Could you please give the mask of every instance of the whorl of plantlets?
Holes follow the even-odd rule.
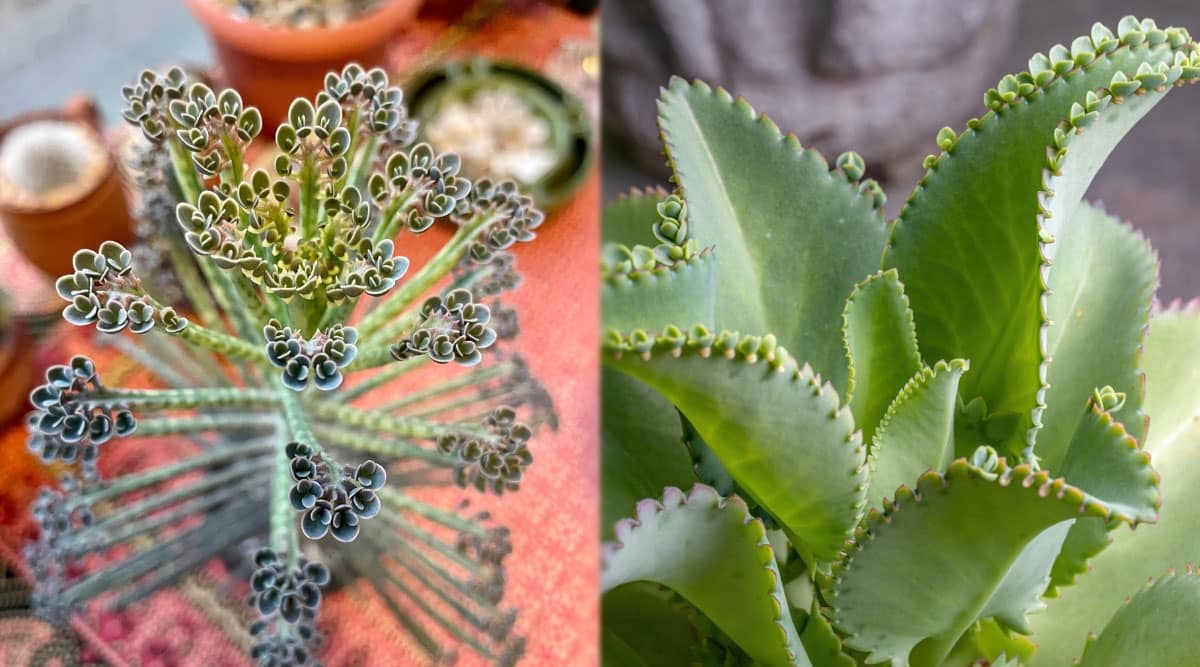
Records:
[[[311,663],[322,587],[333,578],[350,586],[364,579],[431,659],[446,659],[461,645],[500,665],[516,662],[525,641],[511,633],[516,612],[499,606],[504,590],[503,561],[512,548],[506,529],[483,524],[489,519],[420,501],[413,490],[453,480],[482,492],[515,491],[533,458],[528,445],[535,426],[556,424],[550,397],[518,357],[497,355],[501,342],[517,335],[516,314],[492,299],[519,284],[508,248],[532,240],[544,217],[511,183],[473,182],[458,175],[459,158],[412,142],[416,128],[383,71],[350,66],[327,76],[314,101],[296,99],[274,139],[282,154],[269,169],[246,169],[246,148],[262,129],[259,111],[244,106],[238,93],[188,82],[182,71],[145,72],[126,90],[126,117],[149,141],[138,163],[155,171],[137,182],[153,190],[146,206],[189,309],[185,319],[140,269],[136,255],[113,241],[74,253],[73,271],[56,282],[66,321],[107,334],[136,333],[116,346],[171,388],[128,389],[100,384],[93,362],[81,356],[49,370],[46,383],[32,392],[28,447],[40,457],[66,465],[74,476],[35,505],[40,535],[26,552],[39,574],[34,595],[37,610],[63,623],[81,606],[103,596],[119,608],[179,581],[216,556],[237,553],[239,544],[264,546],[248,569],[257,619],[251,656],[261,665]],[[103,447],[115,476],[101,480],[96,463],[102,445],[120,437],[173,437],[178,454],[165,463],[123,447]],[[413,266],[402,251],[404,239],[440,223],[454,226],[454,234],[423,266]],[[405,375],[429,361],[464,368],[456,378]],[[404,378],[403,390],[382,401],[357,401]],[[445,438],[462,438],[458,446],[438,445]]]

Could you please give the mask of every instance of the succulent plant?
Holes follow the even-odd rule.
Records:
[[[987,111],[960,132],[943,128],[925,175],[894,222],[884,221],[882,191],[853,152],[828,163],[724,90],[676,79],[662,91],[657,115],[675,189],[633,192],[605,209],[603,260],[603,493],[607,531],[602,576],[605,658],[610,664],[975,665],[1180,665],[1200,662],[1200,637],[1182,628],[1200,604],[1200,576],[1186,567],[1200,554],[1198,499],[1200,308],[1156,305],[1157,257],[1138,232],[1082,199],[1097,169],[1128,129],[1174,87],[1200,79],[1200,50],[1185,31],[1130,17],[1029,59],[1029,71],[1005,77],[983,97]]]
[[[381,0],[223,0],[237,16],[270,25],[276,25],[302,29],[339,25],[357,18],[373,9],[380,4]]]
[[[319,636],[317,618],[323,591],[365,579],[415,643],[435,659],[450,659],[460,646],[503,665],[516,662],[524,640],[512,633],[515,612],[503,606],[504,561],[511,549],[507,528],[491,524],[487,513],[440,506],[423,497],[422,487],[454,484],[494,493],[517,491],[532,457],[528,443],[534,428],[555,420],[548,396],[517,355],[502,353],[499,341],[516,336],[515,314],[494,299],[518,284],[510,248],[533,239],[543,216],[511,183],[464,179],[457,158],[414,142],[414,125],[384,72],[351,66],[329,74],[315,100],[297,99],[275,136],[276,158],[269,169],[251,169],[247,149],[261,130],[261,117],[234,92],[187,82],[181,70],[142,73],[125,91],[125,117],[145,138],[170,169],[140,183],[155,188],[146,210],[170,213],[178,230],[179,285],[195,314],[163,302],[141,273],[132,253],[115,241],[74,253],[74,271],[56,282],[67,322],[116,335],[117,346],[159,381],[154,388],[119,388],[102,381],[97,365],[83,355],[47,370],[45,383],[32,391],[28,441],[31,452],[70,471],[58,488],[44,490],[33,508],[41,533],[25,554],[36,574],[35,607],[58,620],[98,597],[120,606],[174,583],[219,555],[249,577],[251,656],[263,665],[311,663]],[[165,437],[180,453],[160,465],[107,466],[103,453],[114,439]],[[453,235],[423,264],[402,254],[411,237],[437,225],[453,227]]]

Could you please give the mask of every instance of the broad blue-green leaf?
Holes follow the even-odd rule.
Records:
[[[637,378],[661,392],[684,413],[742,490],[786,528],[799,551],[809,559],[835,560],[859,518],[866,493],[865,450],[848,408],[840,405],[836,391],[813,374],[809,367],[798,368],[786,351],[771,339],[724,333],[717,337],[701,329],[684,334],[674,329],[655,339],[640,331],[618,339],[606,339],[606,363]]]
[[[1009,469],[1001,460],[995,473],[984,472],[961,459],[951,464],[944,473],[929,472],[918,478],[913,491],[903,486],[892,503],[887,503],[883,512],[872,511],[847,558],[835,567],[832,587],[827,598],[833,607],[832,623],[845,637],[846,646],[868,653],[868,663],[892,660],[893,664],[938,665],[973,624],[991,615],[1013,624],[1021,622],[1044,587],[1054,555],[1070,521],[1081,516],[1106,516],[1106,509],[1088,502],[1082,492],[1025,465]]]
[[[1200,665],[1200,637],[1195,624],[1196,619],[1200,619],[1200,574],[1189,570],[1185,573],[1169,575],[1140,591],[1114,615],[1097,638],[1089,642],[1079,663],[1079,667],[1126,667],[1132,665]]]
[[[866,442],[873,442],[875,430],[899,391],[922,367],[912,316],[897,273],[893,270],[878,273],[857,285],[846,303],[844,314],[844,337],[851,370],[851,393],[849,404]]]
[[[605,329],[630,330],[635,329],[660,330],[668,324],[682,322],[711,326],[714,320],[717,260],[713,252],[706,252],[670,267],[663,267],[624,275],[616,274],[603,277],[601,285],[602,324]]]
[[[688,205],[692,231],[702,247],[714,246],[719,261],[716,326],[724,329],[773,333],[796,357],[812,365],[842,393],[847,389],[848,368],[840,340],[840,314],[854,284],[877,270],[886,234],[884,221],[872,197],[859,194],[858,186],[839,171],[831,172],[821,155],[802,148],[792,135],[784,136],[770,120],[757,114],[743,99],[735,100],[725,91],[674,77],[659,98],[659,128],[681,192]]]
[[[1076,116],[1074,104],[1083,112],[1087,93],[1107,88],[1118,72],[1132,80],[1141,64],[1173,63],[1176,47],[1166,42],[1151,46],[1148,40],[1136,46],[1125,46],[1085,59],[1063,76],[1053,76],[1037,90],[1031,78],[1013,77],[1000,86],[1014,96],[1009,104],[999,104],[971,125],[935,159],[895,223],[884,257],[884,267],[899,269],[913,311],[923,355],[928,358],[970,358],[973,368],[960,389],[965,400],[983,396],[992,411],[1020,414],[1019,426],[1005,448],[1016,454],[1025,447],[1039,418],[1044,354],[1040,340],[1043,326],[1043,252],[1052,260],[1058,225],[1068,221],[1100,163],[1136,118],[1146,111],[1160,95],[1130,96],[1121,105],[1111,104],[1077,137],[1073,125],[1064,132],[1058,124]],[[1049,160],[1057,160],[1056,131],[1061,133],[1070,163],[1060,166],[1054,189],[1046,186]],[[1042,219],[1043,201],[1052,189],[1053,200],[1045,203],[1055,217]],[[1094,117],[1078,115],[1080,127]],[[1017,94],[1024,85],[1030,94]]]
[[[1163,500],[1157,523],[1139,526],[1137,530],[1113,533],[1113,543],[1090,562],[1090,570],[1069,587],[1060,589],[1045,611],[1031,617],[1032,639],[1040,646],[1031,664],[1052,666],[1066,664],[1081,656],[1088,632],[1100,632],[1125,599],[1137,592],[1148,580],[1181,563],[1194,562],[1200,552],[1200,401],[1200,344],[1200,307],[1173,307],[1152,316],[1142,361],[1147,383],[1145,411],[1150,417],[1150,426],[1145,447],[1160,477],[1159,488]]]
[[[804,628],[800,638],[814,667],[855,667],[856,662],[842,651],[842,641],[836,634],[828,620],[824,616],[815,606],[804,623]]]
[[[653,244],[655,239],[651,231],[652,225],[660,219],[656,207],[669,195],[663,188],[650,188],[646,189],[635,189],[617,198],[603,207],[602,218],[602,243],[617,243],[628,246]]]
[[[1138,361],[1157,277],[1157,258],[1140,234],[1096,208],[1083,203],[1073,214],[1056,243],[1059,247],[1051,272],[1055,289],[1046,300],[1050,323],[1047,333],[1048,368],[1043,427],[1037,432],[1035,451],[1044,467],[1056,473],[1065,457],[1084,405],[1095,388],[1109,386],[1126,395],[1125,407],[1113,414],[1139,442],[1144,438],[1143,390]]]
[[[1087,493],[1090,499],[1115,508],[1120,515],[1132,519],[1132,524],[1157,520],[1160,501],[1157,472],[1150,466],[1150,456],[1112,415],[1093,400],[1089,399],[1067,448],[1067,454],[1057,471],[1070,483]],[[1072,583],[1076,576],[1086,571],[1087,560],[1099,553],[1110,541],[1108,530],[1117,527],[1089,517],[1076,522],[1055,565],[1049,594],[1054,595],[1058,587]]]
[[[686,660],[696,642],[695,632],[689,620],[690,606],[675,599],[675,593],[658,585],[647,582],[633,582],[615,588],[603,595],[601,635],[602,664],[611,667],[651,667]]]
[[[673,405],[654,390],[643,383],[616,370],[604,367],[601,378],[602,445],[601,460],[602,536],[611,537],[612,526],[620,519],[628,516],[639,500],[660,496],[666,486],[689,487],[695,481],[688,453],[682,441],[682,431],[677,413]]]
[[[605,544],[602,561],[601,594],[633,581],[651,581],[667,586],[689,601],[756,661],[769,665],[811,665],[791,619],[772,551],[761,521],[751,517],[745,504],[736,496],[724,500],[711,487],[696,485],[688,495],[675,488],[667,488],[660,502],[649,499],[638,504],[636,518],[618,524],[615,543]]]
[[[932,368],[920,369],[898,392],[875,434],[875,440],[870,452],[871,472],[868,506],[876,509],[885,499],[893,497],[900,485],[910,484],[926,471],[944,471],[954,458],[954,422],[958,385],[969,364],[961,359],[948,362],[940,361]]]

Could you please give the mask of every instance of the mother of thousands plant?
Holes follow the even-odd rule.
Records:
[[[634,192],[604,212],[604,512],[610,520],[637,510],[611,528],[603,559],[605,657],[610,664],[941,665],[1200,665],[1200,637],[1191,621],[1200,610],[1200,574],[1186,568],[1200,553],[1200,308],[1153,305],[1158,261],[1143,237],[1082,198],[1098,168],[1126,131],[1174,87],[1200,79],[1200,50],[1185,31],[1130,17],[1029,59],[1029,71],[1005,77],[983,97],[988,110],[960,132],[943,128],[925,175],[896,220],[887,224],[880,210],[885,196],[853,152],[838,157],[835,168],[724,91],[675,79],[661,94],[658,120],[677,190]]]
[[[451,659],[460,645],[502,665],[517,661],[524,641],[511,633],[516,611],[502,607],[504,559],[512,549],[506,528],[489,525],[486,516],[439,507],[421,499],[419,487],[452,484],[498,494],[517,490],[530,461],[531,428],[554,421],[548,397],[518,356],[497,354],[498,342],[516,335],[515,314],[493,299],[518,283],[510,247],[532,240],[544,217],[512,184],[462,178],[458,158],[413,142],[416,127],[384,72],[351,66],[327,76],[316,100],[296,99],[274,138],[278,152],[271,169],[250,169],[246,149],[262,128],[260,114],[232,90],[214,91],[174,69],[162,75],[147,71],[125,90],[125,117],[149,142],[138,162],[143,216],[166,218],[179,230],[167,247],[194,320],[156,296],[153,281],[143,282],[130,252],[113,241],[74,254],[74,272],[57,280],[67,322],[109,334],[132,333],[117,344],[167,388],[120,388],[103,382],[95,364],[83,355],[50,369],[32,396],[28,446],[37,454],[72,471],[57,489],[45,489],[34,507],[41,535],[26,553],[36,577],[36,608],[57,619],[95,598],[123,605],[179,580],[218,555],[249,577],[251,656],[265,666],[310,662],[323,589],[366,580],[400,625],[433,659]],[[157,438],[141,447],[176,450],[166,457],[145,449],[136,459],[168,460],[104,478],[101,451],[113,438]],[[420,267],[411,267],[399,241],[437,224],[454,225],[454,234]],[[440,376],[457,367],[468,369],[449,379]]]

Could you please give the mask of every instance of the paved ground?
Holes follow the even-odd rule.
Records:
[[[1161,299],[1200,297],[1200,123],[1200,84],[1178,90],[1162,103],[1118,147],[1093,184],[1088,199],[1103,202],[1109,211],[1136,224],[1147,233],[1162,259]],[[1028,56],[1074,36],[1088,33],[1092,22],[1099,19],[1114,29],[1119,18],[1131,12],[1154,17],[1159,24],[1187,26],[1194,36],[1200,37],[1200,3],[1193,0],[1080,0],[1064,1],[1025,0],[1014,44],[997,69],[995,81],[1005,73],[1027,69]],[[608,199],[632,186],[652,183],[656,180],[620,154],[618,145],[609,141],[604,163],[605,195]],[[891,214],[906,198],[920,174],[919,168],[887,185]],[[912,164],[918,165],[924,153],[935,151],[932,135],[923,153],[912,157]],[[964,119],[946,119],[950,126],[962,126]],[[983,111],[981,88],[979,113]]]
[[[205,36],[179,0],[0,0],[0,103],[0,119],[23,111],[59,105],[74,92],[87,92],[100,101],[107,119],[116,120],[121,106],[120,87],[131,81],[141,69],[180,61],[208,62],[211,54]]]

